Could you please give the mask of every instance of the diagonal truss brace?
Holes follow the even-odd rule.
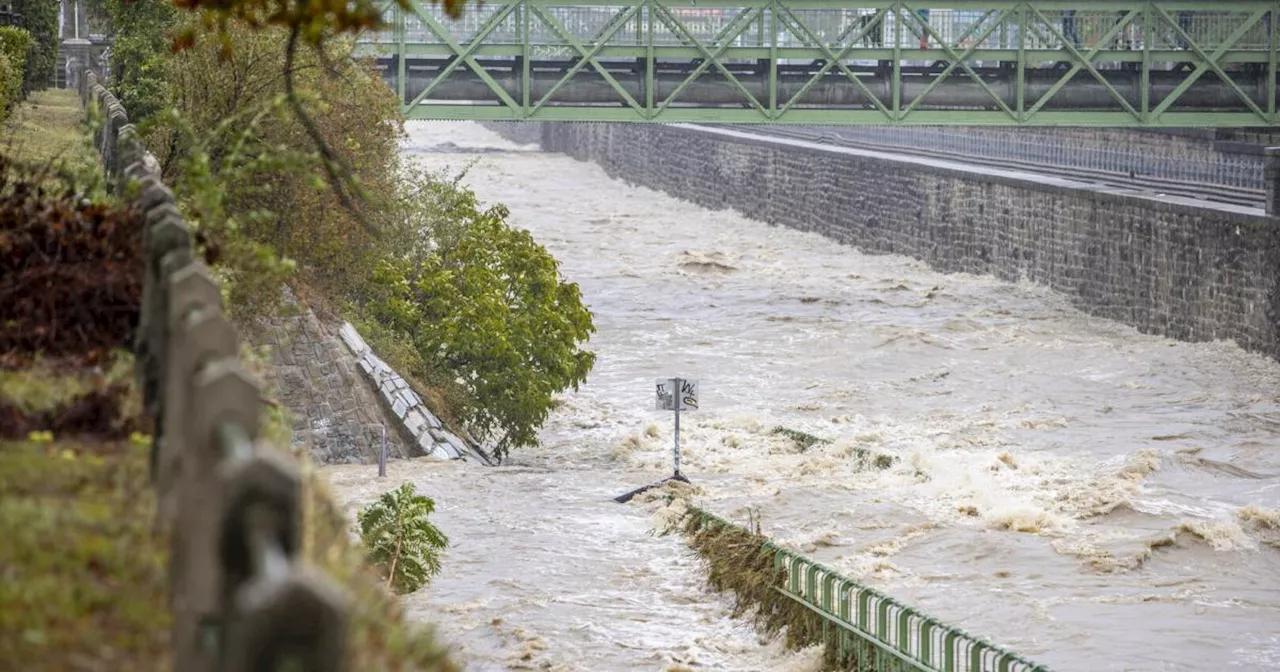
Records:
[[[470,43],[465,50],[454,40],[450,31],[439,23],[422,4],[420,0],[407,0],[415,13],[434,34],[455,53],[458,57],[418,95],[404,109],[411,109],[422,101],[438,83],[442,82],[445,75],[452,71],[458,62],[465,62],[468,66],[504,104],[513,110],[519,110],[519,105],[491,75],[477,62],[472,54],[483,42],[483,37],[493,30],[520,2],[511,2],[487,21],[484,28]]]
[[[655,113],[660,113],[672,104],[676,98],[685,88],[699,77],[711,66],[716,67],[754,107],[768,118],[771,114],[759,101],[720,61],[720,56],[732,45],[732,41],[748,29],[763,12],[761,8],[748,8],[740,11],[716,39],[720,41],[714,53],[710,52],[699,40],[688,31],[681,20],[674,16],[666,6],[660,3],[654,3],[653,7],[658,18],[683,39],[694,46],[703,56],[704,60],[662,103]]]
[[[779,117],[803,98],[804,94],[834,67],[839,69],[844,76],[870,100],[877,109],[892,120],[893,114],[880,100],[843,62],[849,52],[873,30],[879,28],[877,23],[884,20],[887,15],[888,9],[878,9],[872,20],[866,22],[857,35],[836,54],[785,6],[780,6],[777,18],[793,32],[802,34],[802,41],[809,46],[816,45],[824,54],[826,61],[820,70],[804,84],[801,88],[778,112]]]
[[[1268,120],[1268,115],[1237,84],[1222,68],[1219,63],[1223,55],[1265,16],[1266,10],[1261,9],[1257,10],[1238,26],[1219,46],[1211,55],[1207,55],[1201,47],[1193,41],[1187,33],[1163,7],[1154,7],[1155,12],[1167,23],[1195,54],[1200,62],[1190,76],[1185,79],[1152,111],[1152,115],[1157,117],[1161,115],[1207,71],[1211,70],[1256,114],[1263,120]]]
[[[1047,27],[1052,38],[1058,41],[1069,54],[1076,61],[1064,76],[1059,79],[1037,102],[1025,115],[1024,120],[1034,115],[1046,104],[1082,69],[1086,69],[1125,110],[1136,119],[1142,120],[1142,114],[1132,106],[1092,64],[1093,58],[1126,29],[1138,14],[1138,10],[1130,10],[1104,34],[1087,54],[1082,55],[1071,40],[1067,39],[1037,7],[1028,2],[1027,6],[1036,18]]]
[[[1017,113],[1006,104],[1001,96],[994,91],[967,63],[968,58],[999,25],[1011,10],[1001,12],[997,21],[991,22],[981,34],[962,54],[958,54],[951,45],[947,44],[933,28],[913,11],[904,5],[916,22],[923,27],[925,34],[937,41],[950,58],[948,65],[941,74],[934,79],[925,90],[915,97],[900,114],[903,118],[912,111],[931,92],[945,80],[948,75],[958,67],[962,68],[970,78],[980,86],[1004,112],[1014,119],[1018,118]]]
[[[596,56],[607,44],[610,39],[633,17],[639,12],[641,5],[633,4],[630,8],[619,11],[594,40],[594,47],[589,51],[554,17],[537,4],[529,5],[542,21],[579,53],[579,59],[532,108],[531,113],[541,108],[553,95],[588,63],[604,78],[614,90],[620,94],[629,106],[644,115],[642,107],[610,73],[597,61]]]

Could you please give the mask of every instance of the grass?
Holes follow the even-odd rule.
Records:
[[[879,658],[872,645],[845,633],[843,647],[836,627],[824,629],[824,620],[811,610],[780,592],[786,585],[786,571],[773,565],[775,555],[771,541],[755,530],[727,524],[713,517],[705,517],[700,510],[691,507],[682,527],[687,543],[700,557],[706,569],[708,586],[718,592],[728,591],[734,595],[733,617],[753,615],[757,630],[769,636],[783,635],[786,648],[797,650],[815,646],[823,646],[823,670],[855,671],[879,669],[872,663]]]
[[[36,414],[53,410],[67,400],[84,395],[105,384],[129,381],[133,374],[133,358],[128,352],[116,351],[103,366],[91,368],[67,368],[58,363],[38,359],[18,370],[0,370],[0,399],[4,399],[26,414]]]
[[[23,661],[26,670],[161,669],[168,665],[167,541],[151,531],[154,503],[148,479],[147,458],[149,442],[144,436],[122,441],[102,441],[34,434],[27,440],[0,442],[0,539],[6,540],[0,546],[0,660]],[[100,375],[41,366],[0,375],[0,387],[19,409],[48,410],[92,390]]]
[[[768,546],[769,540],[755,531],[723,524],[713,518],[704,519],[697,509],[691,509],[682,530],[690,547],[697,552],[705,565],[708,585],[717,592],[730,591],[735,597],[733,617],[754,614],[757,629],[768,635],[785,634],[788,648],[803,648],[821,640],[822,620],[803,606],[781,594],[777,589],[785,585],[785,571],[774,567],[774,554]]]
[[[2,123],[0,151],[19,163],[41,167],[52,165],[62,166],[63,171],[75,175],[85,175],[98,170],[99,158],[85,127],[85,113],[75,90],[49,89],[32,93],[27,100],[14,109],[9,118]]]
[[[171,669],[168,557],[170,541],[154,530],[155,502],[149,475],[150,438],[137,433],[125,440],[101,440],[35,430],[26,436],[0,440],[0,660],[30,672]],[[347,670],[450,672],[458,669],[431,632],[407,620],[396,598],[384,590],[375,571],[366,565],[360,548],[354,544],[350,526],[307,457],[299,457],[304,475],[302,560],[330,575],[348,598],[350,621]],[[67,407],[73,400],[113,384],[123,385],[114,413],[136,419],[142,408],[133,381],[133,359],[121,352],[99,369],[37,359],[14,369],[0,371],[0,397],[18,419]],[[97,170],[97,159],[74,91],[47,91],[34,94],[4,124],[0,152],[30,163]],[[265,435],[275,445],[288,447],[288,419],[276,403],[264,408]]]
[[[770,430],[772,434],[783,436],[790,439],[794,442],[801,453],[816,445],[829,445],[833,441],[801,431],[780,426]],[[860,447],[853,447],[850,454],[865,464],[880,470],[888,469],[897,462],[897,458],[886,454],[876,453]]]
[[[121,669],[154,670],[169,669],[168,540],[153,530],[155,504],[148,472],[149,437],[137,435],[128,441],[103,442],[53,436],[43,439],[0,442],[0,579],[0,660],[24,661],[24,671]],[[303,558],[324,570],[344,589],[351,607],[350,670],[419,670],[449,672],[457,669],[431,633],[408,622],[394,597],[387,592],[352,541],[349,524],[312,467],[305,463]],[[15,398],[22,407],[39,408],[60,404],[88,389],[83,372],[45,370],[3,374],[10,393],[21,389],[31,396]],[[135,397],[124,407],[138,408]]]

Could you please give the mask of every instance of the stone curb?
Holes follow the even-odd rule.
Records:
[[[407,382],[375,354],[351,323],[344,323],[338,332],[344,343],[357,359],[360,369],[372,384],[385,404],[399,420],[408,436],[412,436],[414,445],[410,448],[425,456],[440,460],[471,459],[483,462],[488,462],[465,441],[444,428],[443,424],[410,387]]]

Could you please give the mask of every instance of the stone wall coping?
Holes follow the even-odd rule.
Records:
[[[377,356],[351,323],[345,322],[338,331],[344,343],[358,360],[359,368],[375,388],[385,404],[397,418],[402,430],[419,448],[428,457],[444,460],[461,459],[475,459],[488,464],[487,457],[456,435],[444,429],[443,424],[401,377],[386,363]]]
[[[912,168],[955,177],[979,178],[987,181],[1050,192],[1086,192],[1106,197],[1118,203],[1135,199],[1148,201],[1154,209],[1192,214],[1203,214],[1207,210],[1255,220],[1249,223],[1259,226],[1275,227],[1278,219],[1266,215],[1264,208],[1254,208],[1222,203],[1213,203],[1185,197],[1166,196],[1133,190],[1101,186],[1097,184],[1021,171],[971,165],[948,160],[906,156],[884,152],[828,145],[790,138],[775,138],[729,129],[722,129],[694,124],[669,124],[670,128],[692,133],[711,134],[731,141],[757,145],[783,147],[833,155],[860,157],[873,160],[899,163]]]

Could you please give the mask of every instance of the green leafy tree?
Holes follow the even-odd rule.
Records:
[[[536,444],[536,433],[553,406],[553,395],[570,387],[577,389],[594,365],[595,354],[581,347],[595,330],[590,310],[583,304],[580,287],[561,278],[555,258],[527,232],[508,225],[505,205],[481,208],[475,194],[456,180],[436,179],[418,180],[423,192],[409,196],[429,205],[429,211],[409,221],[410,232],[417,232],[417,245],[406,244],[407,254],[378,263],[371,286],[376,293],[367,305],[376,320],[410,337],[425,363],[434,368],[424,376],[454,402],[453,415],[481,441],[492,444],[496,458],[503,459],[512,448]]]
[[[101,6],[113,25],[112,70],[111,88],[130,116],[130,121],[141,125],[150,120],[170,102],[170,90],[165,80],[165,62],[170,53],[171,33],[178,23],[179,13],[168,0],[104,0]]]
[[[224,61],[215,42],[208,42],[179,53],[165,55],[155,77],[163,86],[170,105],[152,117],[145,130],[148,144],[161,163],[165,181],[173,186],[189,219],[219,255],[217,262],[228,289],[232,314],[243,323],[270,312],[280,295],[280,284],[296,266],[304,281],[339,301],[368,281],[368,269],[391,248],[364,229],[325,184],[309,134],[291,112],[285,97],[285,49],[280,30],[256,30],[232,24],[237,50]],[[325,56],[309,51],[297,57],[296,89],[311,110],[313,125],[355,171],[371,204],[378,205],[372,217],[380,226],[405,217],[399,143],[402,134],[395,96],[373,70],[351,57],[351,42],[336,40],[327,45]],[[289,259],[287,266],[274,261]]]
[[[14,0],[12,9],[22,17],[19,25],[31,35],[33,42],[25,69],[24,90],[28,92],[42,89],[52,86],[59,46],[58,23],[60,5],[59,0]]]
[[[436,506],[431,498],[417,493],[412,483],[406,482],[396,489],[382,494],[379,499],[359,512],[358,521],[367,558],[384,572],[388,586],[398,594],[414,592],[429,582],[441,570],[440,555],[449,543],[446,536],[427,519]]]

